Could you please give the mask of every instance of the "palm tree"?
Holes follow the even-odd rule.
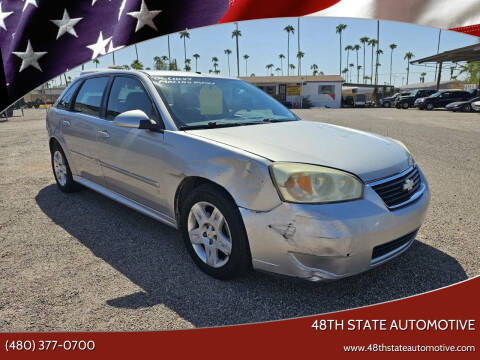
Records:
[[[135,59],[132,63],[131,66],[132,69],[139,70],[143,69],[143,65],[140,61]]]
[[[180,39],[183,39],[184,45],[184,62],[185,66],[187,65],[186,62],[187,57],[186,52],[186,39],[189,39],[190,37],[190,35],[188,31],[186,30],[180,32]]]
[[[336,33],[339,34],[340,52],[340,73],[342,73],[342,33],[347,27],[347,25],[345,24],[338,24],[336,28]]]
[[[166,65],[161,57],[157,56],[155,56],[153,60],[154,60],[154,68],[157,70],[164,70],[166,69]]]
[[[346,75],[347,76],[347,80],[348,82],[348,77],[347,75],[349,71],[349,70],[348,68],[344,68],[342,71],[342,74],[345,76],[343,76],[345,80]]]
[[[310,68],[312,71],[313,76],[316,76],[318,73],[318,65],[316,64],[312,64]]]
[[[275,70],[275,72],[277,73],[277,77],[281,71],[281,68],[277,67]]]
[[[113,50],[112,55],[112,65],[115,65],[115,54],[113,53],[115,53]]]
[[[169,35],[167,35],[168,51],[168,56],[169,68],[171,71],[171,54],[170,43],[170,39]]]
[[[359,78],[360,70],[362,69],[362,65],[357,65],[357,83],[359,83]]]
[[[292,71],[296,69],[294,68],[296,68],[294,64],[290,64],[289,67]]]
[[[374,49],[377,44],[377,40],[375,39],[371,39],[368,41],[368,45],[372,47],[371,56],[371,69],[370,82],[372,85],[373,77],[374,73],[373,75],[374,59]]]
[[[211,61],[213,62],[214,70],[215,72],[217,69],[219,59],[216,57],[212,57]]]
[[[454,80],[455,76],[454,77],[454,72],[456,69],[457,63],[456,63],[450,67],[450,80]]]
[[[98,58],[93,59],[92,61],[95,65],[96,68],[98,68],[98,65],[100,62]]]
[[[245,76],[249,76],[247,75],[248,73],[248,67],[247,65],[249,64],[247,64],[249,57],[249,55],[248,54],[244,54],[243,57],[245,61]]]
[[[411,52],[407,52],[404,57],[404,60],[407,60],[407,72],[406,85],[408,85],[409,81],[410,62],[410,61],[414,56],[415,55]]]
[[[189,72],[191,69],[191,59],[189,58],[188,57],[185,61],[185,71]]]
[[[359,71],[358,56],[358,52],[360,49],[361,48],[360,45],[357,44],[353,46],[353,50],[356,51],[356,57],[357,73],[357,83],[359,83],[359,75],[360,77]]]
[[[294,27],[291,25],[287,25],[284,29],[287,33],[287,75],[289,75],[290,65],[290,50],[289,52],[290,44],[290,34],[292,34],[293,35],[295,31]]]
[[[397,47],[398,46],[394,43],[393,43],[389,46],[391,50],[390,68],[390,80],[389,84],[392,85],[392,72],[393,56],[393,52]]]
[[[362,44],[363,50],[363,74],[364,84],[365,82],[365,78],[366,60],[366,46],[367,46],[370,39],[367,37],[363,37],[359,39]]]
[[[480,62],[478,61],[470,61],[465,64],[460,66],[457,76],[465,73],[469,75],[468,76],[465,81],[468,83],[472,83],[479,84],[480,80]]]
[[[232,38],[234,38],[235,36],[236,42],[236,48],[237,66],[237,74],[238,78],[240,76],[239,57],[239,37],[243,35],[241,33],[238,29],[238,23],[235,23],[236,28],[232,33]]]
[[[297,54],[298,64],[299,65],[298,72],[298,76],[301,76],[301,59],[304,57],[305,53],[301,51],[300,50]]]
[[[283,59],[285,59],[285,57],[282,53],[281,55],[280,53],[279,58],[281,62],[281,70],[282,76],[284,75],[283,68]]]
[[[345,48],[345,49],[347,56],[347,66],[349,63],[349,52],[354,49],[353,48],[351,45],[347,45]]]
[[[350,82],[352,82],[352,76],[353,70],[355,65],[352,63],[349,64],[350,70]]]
[[[200,55],[197,53],[196,53],[192,55],[194,57],[195,61],[195,72],[198,72],[198,66],[197,68],[198,62],[198,58],[200,58]]]
[[[134,47],[136,54],[136,60],[139,61],[138,50],[137,44],[135,44]]]
[[[376,59],[377,61],[375,69],[375,84],[378,84],[378,67],[381,66],[379,58],[380,58],[380,55],[384,53],[382,49],[377,49],[376,54],[377,55]]]
[[[268,76],[269,71],[273,77],[273,73],[271,73],[271,69],[275,66],[273,64],[270,64],[266,65],[267,73]]]
[[[231,75],[230,68],[230,66],[229,57],[232,52],[230,49],[225,49],[224,52],[227,56],[228,68],[229,77]]]
[[[427,74],[426,72],[422,72],[420,75],[420,82],[423,83],[425,82],[425,77]]]
[[[124,66],[123,64],[123,68],[126,70],[129,70],[130,68],[130,66],[126,64]]]

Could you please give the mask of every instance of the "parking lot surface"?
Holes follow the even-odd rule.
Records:
[[[340,310],[387,301],[428,291],[460,281],[479,274],[480,193],[478,184],[480,179],[480,114],[449,113],[441,110],[431,111],[384,109],[312,109],[295,111],[304,119],[331,123],[377,133],[401,140],[408,146],[429,180],[432,196],[429,212],[412,248],[401,256],[382,266],[361,275],[330,283],[311,283],[254,272],[236,280],[225,282],[213,279],[202,273],[191,261],[177,231],[86,189],[74,194],[64,194],[57,190],[51,170],[45,123],[45,110],[26,110],[25,117],[15,116],[0,126],[0,331],[107,330],[157,330],[212,326],[273,320]]]

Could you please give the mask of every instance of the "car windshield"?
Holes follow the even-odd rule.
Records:
[[[299,120],[294,114],[266,93],[254,86],[243,81],[232,79],[201,77],[175,76],[152,76],[153,80],[157,90],[162,98],[179,129],[183,130],[187,129],[234,126]]]
[[[410,94],[410,92],[405,92],[400,94],[402,95],[400,96],[409,96]]]
[[[471,103],[478,101],[480,101],[480,97],[476,97],[471,99],[468,101]]]
[[[417,94],[421,91],[419,90],[415,90],[411,92],[410,95],[413,96],[417,96]]]
[[[443,92],[439,92],[441,91],[437,92],[429,96],[430,98],[431,96],[431,98],[440,96]]]

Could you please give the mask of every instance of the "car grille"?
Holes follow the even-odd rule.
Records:
[[[406,244],[415,239],[418,230],[413,232],[399,238],[395,240],[377,246],[373,248],[372,257],[372,263],[380,261],[383,256],[392,252],[392,257],[394,251],[399,249]]]
[[[389,178],[383,182],[376,182],[372,187],[390,209],[394,208],[397,209],[408,203],[411,198],[421,187],[421,178],[417,167],[416,166],[407,173],[389,180]]]

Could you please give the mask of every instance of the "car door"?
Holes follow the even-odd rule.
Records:
[[[141,110],[157,123],[161,123],[161,119],[149,93],[138,78],[134,76],[120,75],[115,77],[112,84],[107,97],[105,116],[100,131],[103,135],[98,138],[99,149],[99,162],[103,171],[106,187],[110,190],[158,211],[167,212],[168,207],[167,200],[162,194],[161,180],[162,174],[162,157],[165,153],[165,147],[163,131],[155,131],[114,126],[113,119],[121,113],[131,110]]]
[[[439,107],[444,107],[450,103],[454,101],[454,94],[451,92],[443,92],[445,93],[441,94],[440,99],[438,106]]]
[[[60,120],[64,139],[75,167],[76,175],[100,185],[103,185],[103,176],[97,160],[97,133],[101,122],[100,117],[100,110],[106,88],[109,81],[109,76],[100,76],[86,79],[82,84],[75,97],[70,111],[62,116]]]

